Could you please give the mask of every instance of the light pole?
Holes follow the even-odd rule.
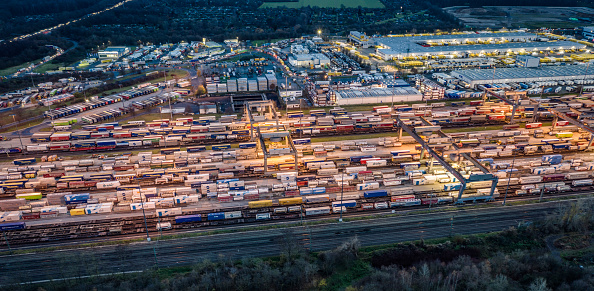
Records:
[[[146,208],[145,202],[144,202],[142,197],[142,193],[140,193],[140,188],[141,190],[140,183],[138,183],[139,191],[139,193],[141,201],[143,215],[145,227],[147,239],[147,241],[151,241],[149,234],[147,223],[145,212],[145,206]]]
[[[507,185],[506,190],[504,197],[504,201],[503,201],[502,205],[504,205],[506,204],[506,200],[510,184],[511,176],[512,176],[515,162],[515,158],[516,156],[515,154],[512,160],[512,163],[510,171]]]
[[[18,130],[17,129],[18,136],[19,134],[19,139],[21,147],[21,150],[23,150],[23,145],[20,131]],[[16,124],[15,114],[11,114],[13,115],[9,115],[13,117],[13,120]]]
[[[285,100],[286,116],[287,120],[288,118],[288,103],[287,101],[288,97],[287,93],[288,85],[288,76],[289,75],[285,74]]]
[[[585,71],[584,76],[582,80],[586,80],[585,79],[587,75],[588,70],[590,63],[590,61],[588,61]],[[582,85],[580,89],[580,94],[577,96],[579,97],[581,96],[583,92],[584,82],[585,81],[582,81]]]
[[[341,200],[340,207],[340,215],[339,222],[341,222],[344,220],[342,219],[343,213],[343,202],[344,184],[344,172],[345,171],[341,172],[341,197],[340,202]]]

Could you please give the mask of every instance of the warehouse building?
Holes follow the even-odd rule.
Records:
[[[100,59],[116,59],[124,55],[129,52],[129,48],[128,47],[120,46],[110,46],[103,50],[98,52],[98,55]]]
[[[452,76],[468,84],[470,88],[475,88],[479,85],[484,84],[516,83],[552,81],[584,79],[594,79],[594,70],[587,70],[587,65],[578,65],[554,66],[549,66],[533,68],[503,68],[494,70],[492,69],[480,69],[458,70],[450,72]]]
[[[351,31],[349,34],[349,40],[354,43],[358,46],[360,46],[363,48],[367,48],[374,45],[375,41],[371,38],[365,34],[357,31]]]
[[[594,26],[590,26],[586,27],[583,27],[582,29],[582,33],[583,37],[590,41],[594,40]]]
[[[323,54],[319,53],[313,54],[300,54],[289,57],[289,62],[292,66],[299,67],[306,67],[319,65],[321,66],[330,65],[330,59]]]
[[[535,34],[523,32],[510,32],[506,33],[484,33],[418,36],[402,37],[384,37],[375,39],[377,46],[376,53],[382,58],[386,60],[397,59],[402,59],[408,57],[420,57],[443,56],[451,55],[461,57],[467,57],[472,54],[481,55],[492,53],[515,53],[548,50],[577,49],[584,49],[586,45],[568,41],[544,42],[536,42],[539,37]]]
[[[540,64],[540,58],[532,56],[525,55],[521,55],[516,58],[516,64],[520,67],[538,67]]]
[[[328,96],[331,102],[332,102],[336,105],[371,104],[376,103],[384,103],[388,104],[402,102],[422,101],[423,97],[419,91],[411,87],[393,87],[391,88],[374,88],[359,90],[354,89],[342,90],[330,90]]]

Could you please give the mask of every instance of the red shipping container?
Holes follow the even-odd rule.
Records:
[[[22,218],[23,220],[27,220],[40,219],[40,213],[36,212],[38,213],[32,213],[22,214]]]
[[[399,196],[392,196],[391,198],[391,202],[395,202],[405,200],[415,199],[415,195],[403,195]]]
[[[127,170],[134,169],[134,165],[120,165],[116,166],[113,166],[113,170],[116,171],[125,171]]]
[[[72,188],[81,188],[85,187],[85,181],[71,181],[73,182],[69,182],[69,187]]]
[[[244,199],[247,200],[252,200],[259,199],[259,194],[246,194],[245,196],[244,194]]]
[[[438,198],[425,198],[421,199],[421,201],[422,206],[423,205],[436,204],[438,203]]]
[[[97,183],[97,181],[84,181],[84,187],[95,187]]]
[[[54,171],[50,172],[43,174],[43,177],[46,178],[56,177],[60,177],[65,175],[65,172],[61,171]]]
[[[352,131],[354,129],[354,125],[339,125],[336,127],[337,131]]]
[[[357,186],[344,186],[342,187],[344,192],[350,192],[355,191],[356,187]]]
[[[288,190],[290,191],[285,191],[285,196],[297,196],[299,195],[299,191],[297,190]]]
[[[341,187],[327,187],[326,189],[326,193],[336,193],[341,191]]]
[[[217,197],[219,202],[231,202],[233,199],[233,197],[231,196],[219,196]]]

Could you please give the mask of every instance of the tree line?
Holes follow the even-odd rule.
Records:
[[[182,268],[172,274],[165,270],[150,270],[137,274],[126,275],[102,276],[51,282],[38,285],[3,285],[0,290],[209,290],[344,290],[350,291],[407,290],[475,290],[500,291],[594,290],[594,275],[591,265],[583,265],[592,259],[592,253],[570,262],[552,253],[546,237],[583,238],[581,247],[589,245],[594,219],[594,203],[590,200],[582,200],[561,208],[554,214],[541,219],[531,224],[489,235],[454,236],[443,242],[430,244],[423,241],[399,244],[388,248],[362,248],[356,236],[333,249],[316,253],[312,253],[303,248],[290,231],[285,231],[278,241],[282,250],[279,256],[264,259],[258,258],[244,258],[236,261],[222,256],[217,260],[206,260],[187,268]],[[78,258],[71,253],[57,268],[62,268],[65,277],[70,277],[80,268],[93,262],[93,257]],[[127,249],[134,246],[121,245],[115,249],[124,263],[127,259]]]

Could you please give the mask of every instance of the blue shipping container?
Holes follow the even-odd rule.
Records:
[[[17,230],[21,230],[26,228],[26,226],[25,222],[13,222],[11,223],[4,223],[0,224],[0,231]]]
[[[373,190],[371,191],[366,191],[364,192],[364,196],[365,198],[382,197],[388,196],[388,194],[387,190]]]
[[[218,212],[220,213],[209,213],[208,216],[207,215],[209,221],[217,220],[221,220],[225,219],[225,214],[222,212]]]

